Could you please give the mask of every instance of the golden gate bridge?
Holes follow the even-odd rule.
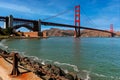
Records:
[[[70,28],[74,28],[75,29],[74,36],[76,37],[80,37],[80,29],[84,29],[93,30],[104,32],[112,34],[111,35],[111,37],[115,37],[113,36],[116,35],[113,30],[113,26],[111,23],[110,27],[110,31],[100,29],[92,28],[84,26],[81,26],[80,23],[80,6],[78,5],[79,6],[75,6],[74,22],[74,25],[65,24],[61,23],[47,22],[43,20],[39,20],[41,19],[37,20],[24,19],[20,18],[14,18],[12,15],[8,16],[0,16],[0,21],[6,22],[5,23],[5,28],[9,28],[10,27],[14,29],[18,29],[19,28],[24,27],[34,32],[39,32],[40,34],[41,30],[41,25],[50,26],[66,27]],[[59,13],[58,15],[52,16],[48,18],[45,19],[47,19],[60,15]]]

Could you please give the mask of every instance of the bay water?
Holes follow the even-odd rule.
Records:
[[[67,71],[71,71],[75,73],[77,73],[77,75],[85,79],[86,80],[120,80],[120,38],[82,38],[64,37],[49,37],[51,38],[43,39],[7,39],[1,40],[0,44],[0,48],[9,50],[10,51],[14,51],[18,52],[22,55],[28,56],[37,60],[44,64],[49,63],[59,66],[64,70],[67,72]]]

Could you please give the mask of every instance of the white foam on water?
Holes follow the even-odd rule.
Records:
[[[102,74],[94,73],[96,76],[103,77],[108,77]]]
[[[7,40],[1,40],[0,43],[0,47],[3,49],[7,50],[8,48],[9,47],[4,44],[6,41]]]
[[[29,58],[35,61],[38,61],[40,59],[38,57],[34,56],[29,56]]]
[[[99,77],[110,78],[116,80],[120,80],[120,77],[111,76],[107,76],[102,74],[94,73],[95,75]]]
[[[42,61],[41,64],[45,65],[45,63],[46,62]]]
[[[48,62],[54,62],[52,60],[46,59],[43,61]]]
[[[25,56],[28,57],[33,60],[38,62],[44,65],[48,63],[53,63],[53,61],[48,59],[41,59],[35,56]]]
[[[61,63],[56,61],[56,62],[53,63],[55,64],[65,66],[67,66],[72,67],[74,71],[79,72],[79,70],[77,66],[75,65],[70,64],[66,63]]]
[[[68,73],[68,70],[66,69],[63,70],[65,71],[63,72]]]
[[[86,73],[85,78],[84,80],[91,80],[90,76],[90,72],[92,71],[82,70],[82,72]]]
[[[41,59],[41,64],[45,65],[46,64],[52,64],[54,62],[52,60],[46,59]]]
[[[90,76],[88,75],[90,74],[87,74],[85,79],[83,80],[91,80]]]
[[[87,73],[86,78],[83,80],[91,80],[90,75],[91,74],[95,75],[96,76],[108,79],[109,77],[109,79],[120,80],[120,77],[110,76],[105,75],[96,73],[90,71],[84,70],[82,70],[82,71]]]

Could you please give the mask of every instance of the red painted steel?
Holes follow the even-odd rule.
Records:
[[[112,32],[114,32],[113,29],[113,24],[110,24],[110,32],[114,33]]]
[[[75,23],[74,22],[75,26],[78,26],[79,28],[75,28],[75,32],[74,36],[76,37],[80,37],[80,9],[80,5],[76,6],[75,7],[75,21],[74,19]]]

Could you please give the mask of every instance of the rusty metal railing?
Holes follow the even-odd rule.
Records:
[[[18,53],[7,53],[6,51],[2,51],[0,55],[1,56],[4,58],[11,57],[13,58],[13,65],[12,63],[13,66],[12,71],[10,75],[15,76],[21,75],[20,74],[20,72],[18,68],[18,62],[20,58],[19,59],[20,55],[19,57]]]

